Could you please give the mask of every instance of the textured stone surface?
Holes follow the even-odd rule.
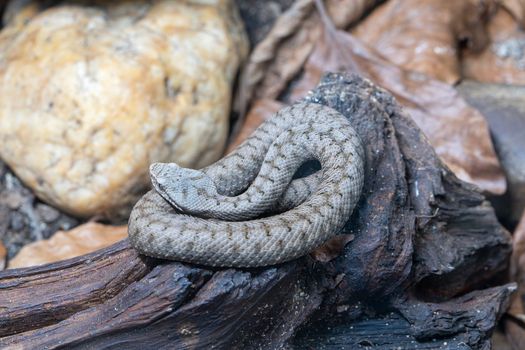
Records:
[[[4,29],[0,36],[0,155],[38,196],[67,212],[85,217],[97,214],[115,215],[126,214],[139,195],[148,185],[148,165],[155,161],[175,161],[186,167],[201,167],[214,161],[222,155],[227,134],[232,82],[241,59],[246,55],[247,41],[237,11],[232,2],[226,0],[196,1],[108,2],[103,7],[59,6],[38,13],[25,24],[14,24]]]

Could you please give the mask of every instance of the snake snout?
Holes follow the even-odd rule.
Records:
[[[174,207],[185,212],[194,212],[197,204],[203,200],[203,196],[208,196],[217,192],[216,191],[214,184],[210,178],[201,171],[187,168],[183,168],[174,163],[155,163],[150,166],[150,175],[153,186],[158,193]]]
[[[150,176],[153,187],[160,193],[164,192],[164,191],[171,186],[169,185],[180,178],[180,170],[183,169],[174,163],[154,163],[150,165]]]
[[[154,163],[150,165],[150,175],[151,177],[159,180],[162,179],[168,180],[179,173],[183,168],[174,163]]]

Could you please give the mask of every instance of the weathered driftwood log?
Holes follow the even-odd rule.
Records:
[[[3,271],[0,277],[0,348],[81,348],[171,348],[243,348],[367,348],[371,349],[414,348],[489,349],[491,331],[507,304],[514,285],[493,286],[506,268],[511,250],[509,235],[498,223],[492,209],[476,188],[460,181],[442,164],[421,132],[401,110],[388,93],[355,76],[328,74],[307,100],[331,106],[349,118],[365,143],[367,161],[365,185],[362,197],[344,231],[356,235],[340,256],[328,263],[321,263],[307,257],[278,266],[261,269],[212,269],[146,258],[137,255],[125,241],[99,252],[62,262],[34,268]]]

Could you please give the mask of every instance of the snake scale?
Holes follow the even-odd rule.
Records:
[[[144,255],[210,266],[229,267],[253,267],[271,265],[295,259],[310,252],[338,233],[350,216],[360,196],[364,178],[364,151],[359,137],[344,116],[329,107],[311,103],[299,103],[283,109],[266,121],[234,151],[214,164],[200,170],[182,168],[173,163],[153,163],[149,169],[154,189],[140,199],[133,209],[129,221],[129,236],[132,246]],[[322,169],[298,180],[293,177],[299,167],[308,160],[318,160]]]

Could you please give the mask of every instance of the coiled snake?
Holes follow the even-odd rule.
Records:
[[[144,255],[211,266],[244,267],[266,266],[294,259],[308,253],[339,232],[350,216],[360,196],[364,175],[364,152],[360,139],[345,117],[331,108],[311,103],[299,103],[283,109],[266,121],[233,152],[217,162],[201,170],[184,169],[173,163],[155,163],[149,168],[154,189],[142,197],[133,208],[129,221],[129,236],[132,246]],[[319,160],[322,169],[305,178],[293,179],[295,172],[306,160]]]

